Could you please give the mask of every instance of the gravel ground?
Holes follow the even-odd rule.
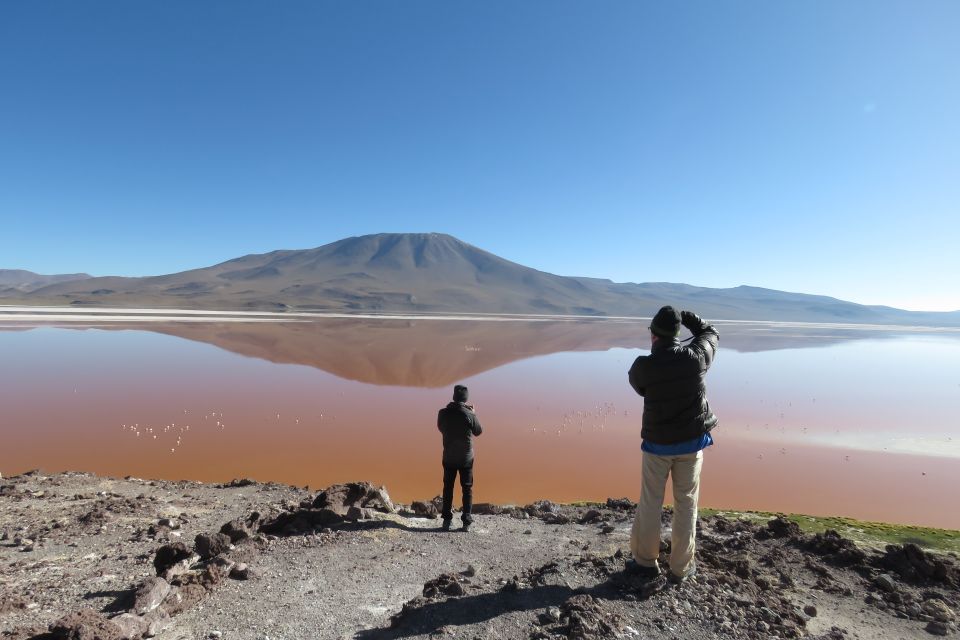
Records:
[[[237,640],[428,638],[508,639],[587,638],[915,638],[956,634],[955,616],[960,607],[960,574],[955,557],[930,555],[911,545],[865,550],[834,534],[806,535],[784,518],[763,525],[714,515],[700,520],[697,577],[677,587],[663,580],[645,581],[623,572],[634,506],[623,498],[599,505],[563,506],[544,501],[518,508],[483,505],[470,532],[439,531],[432,502],[394,506],[384,492],[364,482],[319,493],[282,485],[236,481],[227,485],[103,478],[79,473],[47,475],[35,472],[0,481],[0,632],[6,638],[135,638]],[[665,541],[672,514],[664,512]]]

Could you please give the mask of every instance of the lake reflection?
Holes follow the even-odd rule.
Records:
[[[241,476],[319,487],[340,481],[364,479],[383,484],[401,501],[429,498],[440,492],[440,438],[435,427],[436,411],[447,402],[454,382],[468,384],[486,432],[478,441],[476,500],[523,503],[542,497],[563,501],[639,495],[641,399],[627,386],[626,372],[633,359],[648,348],[646,321],[537,322],[513,321],[329,319],[300,322],[131,322],[70,329],[47,326],[0,333],[0,436],[0,471],[7,475],[38,467],[51,471],[76,468],[104,474],[222,481]],[[960,479],[960,429],[954,408],[960,400],[960,337],[957,333],[801,325],[718,323],[722,348],[708,380],[709,396],[722,422],[704,465],[703,506],[804,512],[960,528],[951,489]]]

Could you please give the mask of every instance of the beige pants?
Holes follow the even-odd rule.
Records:
[[[668,475],[672,476],[674,507],[672,530],[672,549],[669,563],[671,572],[678,577],[685,577],[694,567],[694,562],[697,510],[699,491],[699,480],[703,456],[703,452],[672,456],[662,456],[643,452],[643,463],[641,496],[631,533],[631,552],[638,565],[658,568],[662,507]]]

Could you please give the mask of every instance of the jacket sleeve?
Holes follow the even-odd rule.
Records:
[[[643,368],[641,362],[642,362],[639,356],[634,362],[628,373],[628,381],[637,394],[641,396],[645,396],[645,389],[646,383],[642,371]]]
[[[438,430],[442,432],[444,431],[443,426],[443,419],[444,409],[442,409],[438,411],[437,422],[437,426]]]
[[[482,427],[475,413],[471,415],[471,423],[470,427],[472,432],[474,436],[479,436],[482,432]]]
[[[693,333],[694,338],[689,347],[697,356],[703,371],[709,369],[715,356],[719,340],[719,335],[714,327],[699,317],[691,314],[693,319],[685,325]]]

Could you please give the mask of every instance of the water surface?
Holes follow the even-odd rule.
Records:
[[[448,401],[453,383],[468,384],[485,430],[477,443],[476,500],[520,504],[542,497],[562,501],[638,497],[640,476],[639,427],[643,401],[627,385],[626,372],[634,358],[649,349],[645,320],[600,321],[372,319],[312,318],[294,322],[229,322],[212,319],[177,322],[133,318],[123,323],[87,318],[61,326],[8,318],[0,326],[0,438],[0,471],[7,475],[33,468],[86,470],[109,475],[223,481],[242,476],[321,488],[336,481],[367,480],[386,485],[396,500],[428,499],[439,493],[441,474],[436,411]],[[934,330],[718,322],[722,347],[707,381],[710,400],[721,419],[714,446],[705,453],[701,502],[706,506],[800,512],[960,528],[952,487],[960,481],[960,430],[956,409],[960,396],[960,333]]]

